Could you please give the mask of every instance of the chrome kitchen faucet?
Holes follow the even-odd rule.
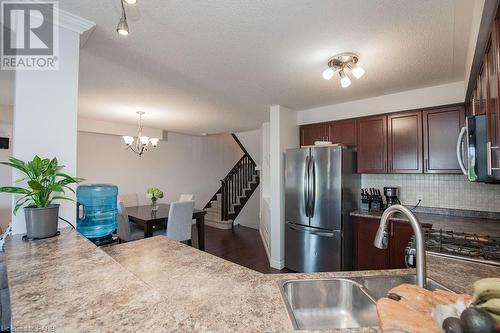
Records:
[[[385,210],[381,218],[379,228],[374,240],[374,246],[381,249],[386,249],[388,245],[388,239],[387,226],[389,219],[394,213],[399,212],[407,217],[415,235],[416,247],[416,281],[418,286],[422,288],[426,288],[426,270],[425,247],[425,243],[423,233],[419,222],[415,215],[407,208],[401,205],[393,205]]]

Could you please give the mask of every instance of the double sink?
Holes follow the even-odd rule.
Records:
[[[398,276],[379,276],[309,280],[283,280],[278,282],[282,296],[295,330],[309,330],[364,327],[378,326],[378,321],[375,301],[387,295],[388,291],[394,287],[404,283],[416,284],[416,275],[400,275]],[[427,289],[432,290],[440,289],[450,290],[431,279],[427,279]]]

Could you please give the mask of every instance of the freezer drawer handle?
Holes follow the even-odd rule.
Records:
[[[302,228],[288,224],[289,228],[294,230],[299,231],[306,232],[315,235],[325,237],[333,237],[334,235],[333,233],[329,233],[312,230],[310,229]]]

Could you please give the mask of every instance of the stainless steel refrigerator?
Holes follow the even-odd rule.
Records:
[[[352,268],[352,231],[349,213],[357,208],[360,189],[360,175],[356,173],[356,153],[354,149],[341,146],[330,146],[295,149],[286,150],[285,164],[285,267],[298,272],[311,272],[348,270]]]

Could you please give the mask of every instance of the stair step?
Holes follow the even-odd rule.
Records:
[[[210,208],[206,208],[205,211],[207,211],[207,215],[208,213],[215,214],[219,214],[221,213],[221,209],[219,208],[214,208],[213,206]]]
[[[217,221],[206,220],[205,223],[205,225],[216,228],[221,229],[225,229],[225,230],[233,228],[232,227],[232,221],[221,221],[217,222]]]
[[[221,219],[221,215],[220,211],[216,212],[208,211],[207,209],[207,214],[205,215],[205,219],[215,221],[220,221]]]

